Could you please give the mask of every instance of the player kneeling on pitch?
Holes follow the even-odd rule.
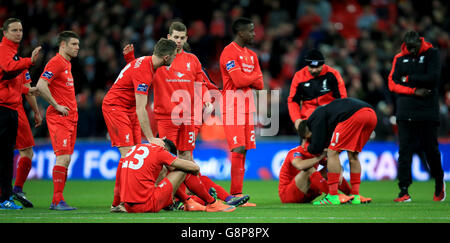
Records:
[[[121,186],[120,194],[127,212],[132,213],[157,212],[173,203],[173,197],[181,183],[183,182],[187,173],[197,175],[200,170],[199,166],[192,161],[181,159],[168,152],[175,147],[172,141],[164,139],[165,147],[153,144],[139,144],[131,148],[124,159],[121,172]],[[170,172],[159,182],[158,177],[165,166]]]

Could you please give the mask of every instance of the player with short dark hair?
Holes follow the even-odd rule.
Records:
[[[253,114],[256,110],[253,98],[253,89],[259,90],[263,89],[263,77],[256,53],[249,49],[248,46],[252,45],[255,37],[254,24],[250,19],[244,18],[238,18],[233,22],[232,27],[234,38],[232,42],[223,49],[220,58],[220,67],[223,83],[223,100],[222,113],[223,125],[231,155],[231,181],[230,194],[235,195],[242,195],[243,191],[243,184],[245,172],[245,158],[248,150],[256,148]],[[242,206],[256,206],[256,204],[248,202]]]
[[[198,174],[200,169],[193,161],[181,159],[168,152],[170,148],[166,139],[163,146],[152,144],[140,144],[133,146],[123,159],[121,174],[121,181],[120,196],[128,213],[143,213],[150,212],[155,213],[168,206],[173,203],[173,197],[179,186],[184,180],[185,174]],[[156,182],[164,166],[171,170],[160,182]]]
[[[349,201],[349,197],[342,194],[338,194],[339,179],[341,174],[341,168],[339,156],[341,151],[347,151],[350,165],[351,203],[356,204],[371,202],[371,198],[365,198],[359,194],[359,189],[361,181],[361,167],[358,155],[369,139],[377,123],[377,118],[373,107],[365,102],[354,98],[345,98],[343,99],[337,99],[326,105],[317,108],[308,119],[301,122],[299,133],[302,137],[311,141],[306,150],[312,154],[317,155],[322,153],[324,149],[327,149],[327,167],[328,171],[327,176],[329,191],[326,197],[315,203],[324,205],[333,204],[341,204]]]
[[[57,210],[61,211],[77,209],[68,205],[64,200],[63,193],[67,179],[68,169],[74,149],[76,139],[78,115],[74,84],[71,68],[72,66],[70,61],[78,55],[80,42],[79,37],[74,31],[62,31],[57,37],[59,48],[58,52],[46,65],[38,81],[37,86],[42,97],[50,104],[47,109],[46,120],[54,152],[56,156],[56,162],[53,168],[52,175],[54,188],[52,201],[50,206],[50,210]]]
[[[123,159],[133,145],[141,144],[141,129],[148,142],[163,145],[162,140],[155,137],[150,125],[148,114],[146,108],[148,100],[148,93],[150,88],[154,81],[154,73],[161,67],[170,65],[174,59],[175,55],[176,45],[173,41],[163,38],[155,45],[153,56],[143,56],[129,63],[122,69],[115,82],[104,98],[102,106],[102,110],[111,140],[111,144],[119,149],[121,156],[116,174],[116,182],[114,192],[114,197],[110,212],[118,212],[123,211],[123,207],[121,203],[120,192],[121,181],[120,178]]]

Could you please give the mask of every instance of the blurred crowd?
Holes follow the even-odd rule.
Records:
[[[134,43],[136,56],[151,54],[154,45],[159,38],[166,37],[169,24],[174,19],[181,19],[188,27],[188,42],[214,82],[221,88],[222,84],[218,62],[221,51],[232,39],[231,24],[234,19],[241,16],[250,18],[254,21],[256,34],[255,45],[251,47],[259,56],[265,83],[265,90],[280,90],[279,110],[281,127],[278,135],[296,135],[287,110],[287,99],[292,78],[295,72],[305,66],[303,59],[305,52],[312,48],[320,48],[326,59],[326,63],[340,71],[346,84],[348,95],[364,100],[376,107],[379,120],[376,130],[376,140],[395,140],[395,101],[387,86],[388,78],[393,58],[400,50],[401,40],[406,31],[415,30],[441,52],[442,70],[440,91],[441,115],[440,137],[447,140],[450,136],[450,126],[449,109],[450,105],[449,64],[449,38],[448,3],[444,0],[418,1],[394,0],[300,0],[296,1],[266,0],[211,0],[207,1],[157,0],[78,0],[13,0],[0,2],[0,23],[12,16],[23,20],[24,36],[20,51],[21,56],[29,56],[33,48],[39,45],[43,47],[42,57],[31,71],[33,83],[37,82],[46,62],[57,53],[56,36],[60,31],[71,29],[81,36],[81,49],[78,57],[71,62],[79,108],[78,138],[95,138],[107,136],[101,110],[101,103],[104,95],[111,86],[125,63],[121,49],[128,43]],[[32,129],[36,137],[47,137],[46,125]],[[43,99],[38,99],[43,116],[48,105]]]

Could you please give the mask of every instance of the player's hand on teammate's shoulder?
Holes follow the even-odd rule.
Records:
[[[431,94],[431,90],[424,88],[417,88],[414,92],[415,95],[421,97],[426,97],[430,95]]]
[[[148,142],[152,144],[158,145],[159,146],[164,147],[165,145],[164,141],[160,138],[153,138],[155,137],[148,139]]]

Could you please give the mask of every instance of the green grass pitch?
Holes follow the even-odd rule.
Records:
[[[244,189],[251,197],[251,202],[257,203],[257,207],[240,208],[230,213],[210,213],[202,212],[162,211],[158,213],[132,214],[125,213],[115,214],[109,212],[109,208],[112,201],[114,181],[93,181],[69,180],[66,185],[64,196],[69,205],[77,207],[79,210],[62,212],[48,210],[52,196],[53,185],[51,180],[28,180],[24,188],[28,198],[34,203],[35,207],[18,211],[14,210],[0,210],[0,222],[53,223],[193,223],[343,223],[450,223],[450,212],[449,201],[437,202],[432,201],[434,189],[434,181],[414,182],[410,188],[410,193],[413,201],[409,203],[394,203],[393,200],[397,194],[396,181],[381,181],[373,182],[363,181],[361,185],[361,194],[373,198],[373,202],[365,205],[351,205],[317,206],[310,204],[283,204],[279,201],[277,188],[279,181],[245,181]],[[226,189],[229,189],[230,181],[216,181]]]

